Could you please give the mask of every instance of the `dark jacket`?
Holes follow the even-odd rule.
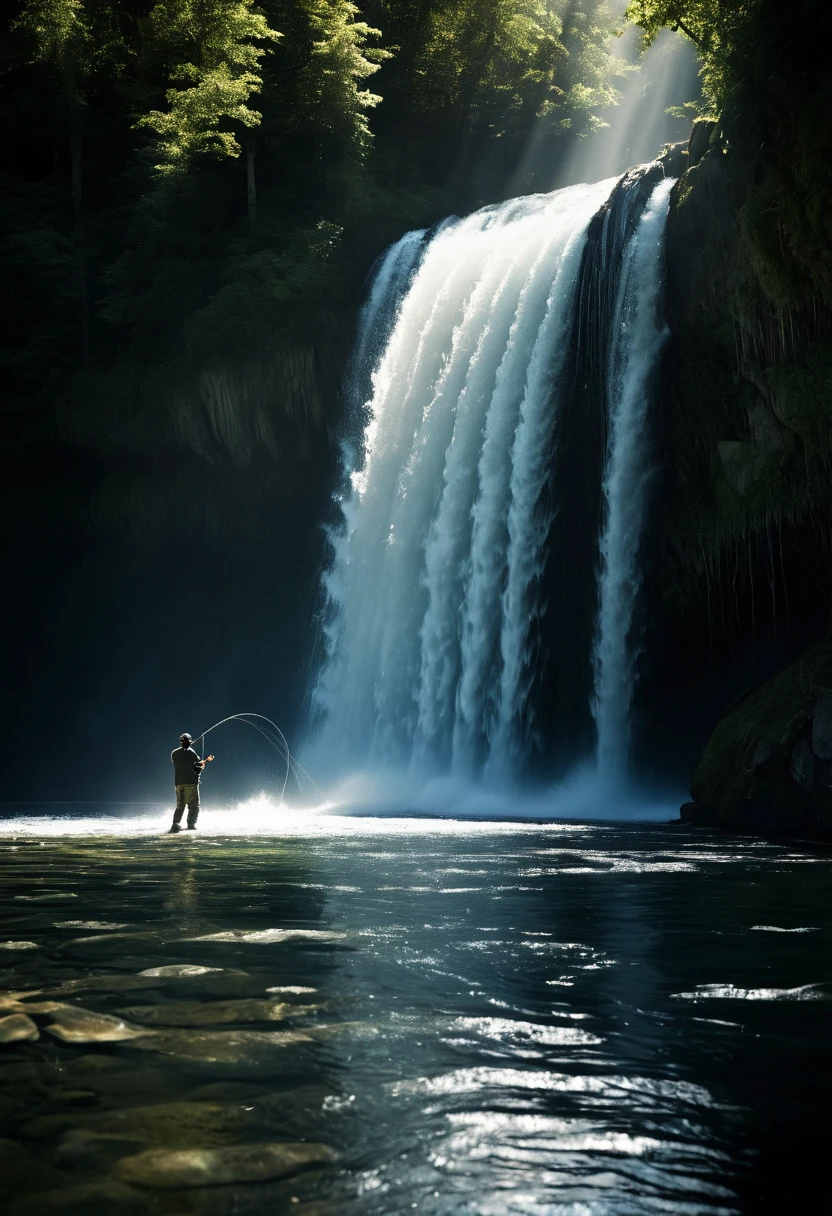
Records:
[[[201,773],[200,769],[195,769],[194,765],[201,759],[192,747],[185,748],[180,746],[171,753],[171,760],[174,766],[174,785],[198,784]]]

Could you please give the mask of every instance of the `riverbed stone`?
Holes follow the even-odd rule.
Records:
[[[0,949],[9,951],[20,952],[39,949],[37,943],[29,940],[7,940],[0,942]]]
[[[279,1093],[226,1101],[182,1100],[96,1111],[54,1112],[36,1117],[23,1125],[21,1133],[27,1141],[47,1140],[57,1136],[110,1136],[147,1146],[172,1148],[211,1147],[226,1145],[232,1140],[292,1124],[317,1118],[321,1115],[329,1090],[322,1086],[307,1086]],[[123,1094],[135,1095],[125,1087]]]
[[[827,692],[822,694],[815,706],[812,721],[811,743],[812,751],[816,757],[822,760],[832,760],[832,692]]]
[[[84,1128],[73,1128],[63,1133],[54,1153],[54,1161],[57,1166],[71,1171],[109,1173],[117,1160],[143,1150],[146,1144],[142,1140],[116,1133],[104,1134]]]
[[[262,999],[243,999],[213,1002],[187,1001],[176,1002],[172,1001],[154,1005],[136,1006],[118,1010],[119,1014],[127,1020],[144,1025],[194,1027],[233,1023],[279,1021],[316,1012],[321,1006],[313,1005],[303,1006]]]
[[[70,1005],[61,1005],[50,1014],[51,1021],[46,1028],[49,1033],[67,1043],[123,1042],[151,1035],[155,1032],[147,1028],[133,1026],[119,1018]]]
[[[25,1041],[37,1041],[40,1037],[40,1032],[35,1022],[29,1017],[21,1013],[15,1013],[0,1018],[0,1044],[4,1044]]]
[[[7,1193],[10,1188],[18,1189],[34,1185],[55,1185],[60,1179],[60,1174],[40,1158],[31,1153],[27,1147],[18,1140],[10,1138],[0,1138],[0,1182]]]
[[[71,892],[42,892],[32,895],[16,895],[14,898],[15,902],[20,902],[44,904],[54,903],[78,898],[77,893]]]
[[[255,944],[274,944],[292,940],[304,940],[327,943],[345,940],[348,935],[343,932],[324,930],[290,929],[273,928],[257,931],[229,930],[187,939],[192,941]]]
[[[316,1164],[335,1162],[337,1154],[327,1145],[310,1143],[269,1143],[209,1149],[176,1150],[154,1149],[120,1160],[114,1168],[114,1176],[121,1181],[139,1187],[161,1190],[258,1182],[284,1177]]]
[[[53,1084],[60,1079],[60,1072],[56,1065],[35,1061],[20,1061],[0,1065],[0,1086],[15,1085]]]
[[[171,964],[146,969],[140,973],[141,976],[159,978],[187,978],[201,976],[211,973],[223,972],[224,968],[206,966],[194,964]]]
[[[77,1186],[65,1186],[58,1189],[41,1191],[34,1194],[22,1195],[13,1201],[9,1209],[9,1216],[54,1216],[55,1212],[63,1216],[120,1216],[151,1211],[151,1204],[145,1193],[116,1180],[108,1179]]]

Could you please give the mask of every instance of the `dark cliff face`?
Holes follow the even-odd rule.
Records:
[[[832,520],[832,350],[828,312],[815,284],[794,270],[805,260],[796,229],[778,216],[783,251],[767,247],[755,208],[773,175],[775,148],[734,121],[696,123],[688,149],[688,165],[675,187],[667,232],[667,313],[673,336],[663,421],[667,478],[662,519],[653,542],[652,594],[665,628],[657,627],[657,650],[675,657],[675,695],[696,700],[695,666],[710,672],[712,719],[751,684],[759,688],[720,720],[693,778],[694,803],[685,814],[696,821],[757,828],[829,826],[826,760],[812,752],[812,723],[828,686],[828,642],[807,650],[795,665],[773,674],[826,635],[832,592],[828,557]],[[778,261],[789,268],[788,292],[772,270]]]

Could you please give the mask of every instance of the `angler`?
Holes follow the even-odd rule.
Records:
[[[209,755],[203,761],[192,746],[192,736],[186,732],[180,736],[180,747],[173,750],[171,754],[171,760],[174,766],[174,774],[176,797],[176,806],[170,833],[181,832],[181,821],[186,805],[188,810],[187,830],[195,830],[200,808],[199,795],[199,782],[206,763],[214,759],[214,755]]]

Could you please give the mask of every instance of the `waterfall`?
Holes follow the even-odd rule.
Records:
[[[407,768],[418,778],[447,774],[507,786],[522,778],[535,756],[578,758],[580,737],[592,747],[592,720],[605,746],[619,747],[628,707],[620,686],[633,672],[629,624],[635,611],[637,551],[645,507],[644,468],[634,451],[647,416],[642,394],[660,343],[658,312],[663,224],[669,187],[658,164],[618,179],[517,199],[445,223],[430,235],[408,234],[382,258],[362,317],[348,384],[348,399],[363,404],[361,436],[345,446],[349,467],[326,575],[325,660],[312,696],[319,725],[315,749],[318,769]],[[569,721],[591,724],[570,735]],[[629,488],[636,487],[641,507],[629,501]],[[639,350],[625,349],[632,330]]]
[[[664,253],[664,232],[673,182],[664,181],[655,188],[628,247],[620,279],[609,361],[609,445],[603,491],[607,514],[599,547],[602,560],[598,614],[594,651],[595,687],[593,711],[597,729],[597,757],[600,770],[615,776],[626,770],[629,744],[629,719],[637,653],[631,634],[640,579],[639,555],[653,454],[647,426],[653,376],[667,332],[661,311]]]

